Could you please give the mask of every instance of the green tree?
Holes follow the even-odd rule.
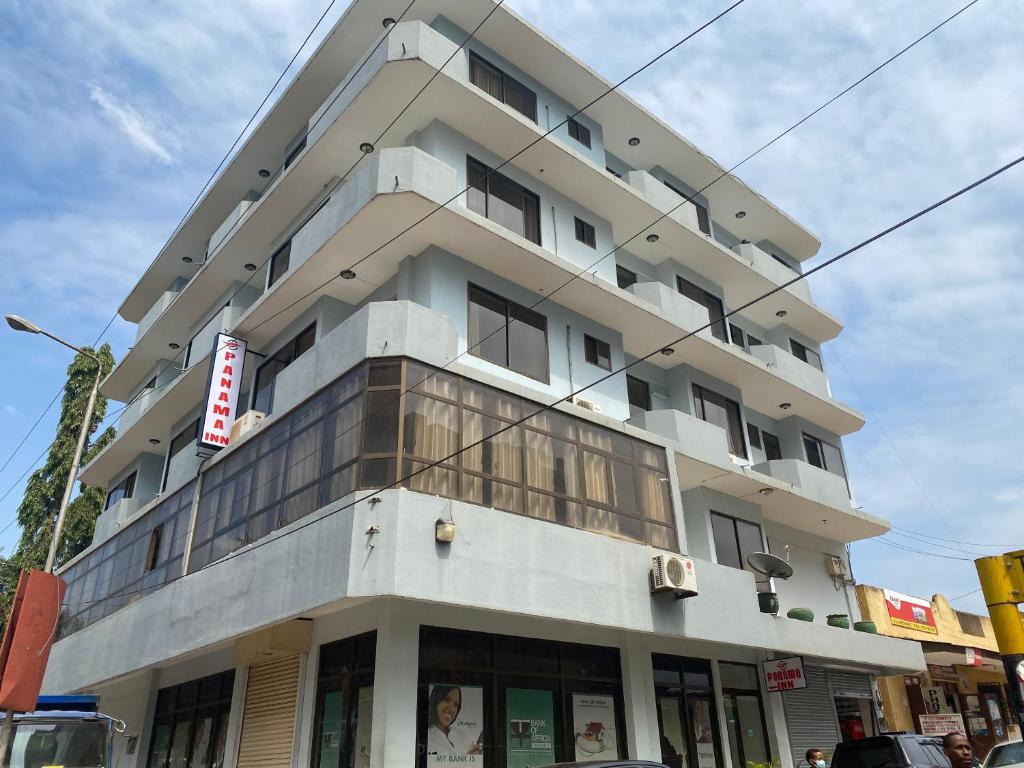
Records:
[[[21,536],[16,548],[9,558],[0,558],[0,628],[5,626],[21,570],[40,569],[45,565],[53,529],[59,509],[92,385],[96,376],[96,363],[84,354],[77,354],[67,369],[67,378],[57,430],[45,463],[30,476],[17,515]],[[58,565],[69,560],[88,546],[91,541],[96,519],[103,509],[105,489],[79,485],[80,494],[72,500],[66,516],[56,559]],[[88,462],[114,438],[114,428],[108,428],[98,438],[92,439],[106,415],[106,397],[98,395],[83,454],[83,463]],[[85,349],[99,358],[101,367],[101,379],[109,373],[115,363],[109,344],[104,344],[99,350]]]

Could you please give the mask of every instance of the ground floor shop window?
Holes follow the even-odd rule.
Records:
[[[425,627],[421,629],[419,670],[417,766],[430,768],[454,764],[484,768],[524,768],[561,761],[626,757],[619,649]]]
[[[222,768],[234,679],[234,670],[229,671],[159,690],[147,764],[147,768]]]
[[[323,645],[320,649],[315,710],[315,742],[311,760],[313,768],[368,768],[370,764],[370,746],[376,639],[376,632]]]
[[[715,768],[722,765],[721,744],[711,672],[711,663],[706,660],[685,658],[654,653],[653,664],[662,760],[669,768]]]
[[[763,706],[760,693],[757,667],[753,665],[721,662],[719,668],[730,752],[734,768],[746,766],[750,763],[771,763],[771,754],[768,741]]]

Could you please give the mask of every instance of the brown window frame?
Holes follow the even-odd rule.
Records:
[[[724,304],[722,299],[682,276],[677,274],[676,279],[677,291],[684,296],[707,309],[711,334],[722,342],[730,343],[726,327]]]
[[[537,96],[535,92],[517,79],[511,76],[473,51],[469,52],[469,79],[470,83],[536,123],[537,119]],[[486,71],[498,81],[500,93],[495,93],[485,87],[486,83],[480,80],[476,74],[481,71]],[[523,98],[523,103],[531,106],[529,110],[520,108],[509,95],[509,90],[518,91]]]
[[[467,208],[493,221],[508,230],[538,245],[542,245],[542,229],[540,215],[540,197],[526,187],[471,156],[467,155]],[[496,196],[491,187],[496,183],[503,184],[520,192],[522,196],[523,229],[521,233],[492,216],[491,199]],[[478,195],[483,195],[483,203],[482,210],[478,201]]]
[[[607,371],[611,371],[611,349],[609,343],[592,336],[588,334],[584,334],[584,354],[586,362]]]
[[[715,424],[706,417],[705,401],[725,408],[730,426],[726,430],[730,453],[740,458],[749,459],[749,456],[744,438],[744,421],[741,408],[739,403],[697,383],[692,383],[691,388],[693,396],[695,416],[706,422]],[[716,403],[705,395],[710,395],[725,402],[723,407],[721,403]],[[730,415],[735,416],[735,422],[729,418]],[[736,447],[740,450],[732,450]]]
[[[549,383],[550,371],[550,353],[547,317],[527,307],[473,283],[467,283],[467,322],[469,354],[543,383]],[[515,322],[524,323],[543,332],[544,344],[544,370],[531,373],[526,370],[527,366],[517,367],[518,363],[513,358],[513,345],[510,338],[510,330]],[[482,346],[489,339],[503,336],[498,331],[480,339],[480,331],[473,321],[472,304],[487,308],[486,299],[504,305],[504,361],[485,356]],[[474,302],[475,294],[478,300]]]
[[[569,136],[587,148],[592,148],[591,132],[590,129],[571,117],[567,117],[567,127]]]
[[[596,228],[591,224],[578,217],[574,217],[575,236],[576,240],[593,249],[596,249]]]

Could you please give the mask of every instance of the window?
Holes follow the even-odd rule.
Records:
[[[698,222],[698,227],[701,232],[709,236],[711,235],[711,230],[709,213],[707,208],[687,194],[671,184],[663,181],[664,184],[682,197],[692,203],[696,211]]]
[[[650,385],[645,381],[627,374],[627,392],[631,418],[641,413],[651,411]]]
[[[735,518],[711,511],[710,515],[717,563],[731,567],[750,571],[755,574],[755,580],[764,580],[762,575],[757,573],[750,568],[747,559],[753,553],[765,551],[760,525],[744,520]],[[767,588],[769,582],[765,581],[758,586]]]
[[[189,484],[158,503],[139,519],[122,528],[102,547],[81,558],[62,572],[61,577],[68,585],[57,636],[65,637],[111,614],[142,596],[159,588],[182,575],[182,556],[191,519],[194,483]],[[160,541],[153,567],[145,571],[152,530],[161,526]]]
[[[535,122],[537,121],[537,107],[536,94],[526,86],[484,60],[476,54],[470,52],[470,81],[482,90]]]
[[[170,465],[173,458],[179,452],[193,444],[197,439],[199,427],[199,419],[197,419],[187,426],[172,438],[167,455],[165,463],[164,472],[161,485],[161,492],[165,489],[168,477]]]
[[[303,151],[307,144],[307,137],[305,134],[287,155],[284,161],[283,167],[286,169],[292,164],[299,154]]]
[[[788,269],[795,272],[797,271],[792,265],[774,253],[770,253],[771,257],[779,263]]]
[[[592,248],[596,248],[596,238],[594,226],[575,216],[575,236],[577,240]]]
[[[163,524],[159,524],[153,529],[150,535],[149,543],[144,570],[145,574],[155,570],[159,562],[159,555],[163,528]]]
[[[585,358],[587,362],[606,370],[611,370],[610,347],[608,343],[585,334],[584,339],[584,344]]]
[[[617,178],[623,178],[623,174],[617,171],[609,166],[606,166],[606,171],[612,175]]]
[[[763,344],[762,340],[753,336],[748,333],[747,338],[748,347],[758,346]]]
[[[620,265],[617,265],[616,270],[617,284],[619,288],[626,289],[637,283],[637,277],[636,273]]]
[[[153,724],[147,768],[218,768],[223,765],[234,682],[234,669],[159,690]]]
[[[762,430],[761,434],[763,441],[763,445],[766,456],[766,460],[770,461],[782,459],[781,445],[778,437]]]
[[[735,324],[729,323],[730,338],[732,343],[733,344],[742,348],[745,348],[744,337],[744,332],[737,326]]]
[[[571,117],[568,120],[568,132],[570,137],[576,140],[586,147],[591,149],[591,133],[589,129]]]
[[[535,243],[541,245],[538,196],[502,174],[471,158],[467,158],[467,207]]]
[[[677,276],[677,288],[678,292],[706,308],[708,313],[709,321],[713,323],[710,328],[712,335],[724,342],[728,342],[726,324],[723,319],[724,311],[722,301],[717,297],[681,276]]]
[[[155,389],[157,385],[157,376],[154,375],[152,378],[143,385],[140,391],[143,392],[150,390]]]
[[[762,449],[761,436],[760,430],[752,423],[748,422],[747,425],[747,430],[749,442],[752,448]]]
[[[315,721],[312,768],[344,768],[355,765],[362,765],[361,758],[367,760],[371,734],[376,632],[325,644],[320,647],[315,706]],[[366,758],[360,756],[360,748],[368,749]]]
[[[548,382],[547,320],[544,316],[514,302],[510,301],[470,284],[469,289],[469,352],[473,355],[540,381]]]
[[[316,333],[316,323],[314,322],[285,344],[257,368],[253,388],[253,410],[268,414],[272,411],[273,403],[274,384],[278,375],[303,353],[314,346]]]
[[[283,245],[271,256],[270,263],[267,286],[268,289],[272,286],[288,271],[290,263],[291,239]]]
[[[133,496],[137,472],[133,472],[107,491],[104,510],[108,509],[122,500]]]
[[[717,699],[712,684],[711,665],[709,661],[652,653],[652,661],[661,749],[661,762],[668,766],[723,766],[717,710]]]
[[[616,738],[594,736],[605,744],[604,757],[625,758],[627,751],[619,649],[423,626],[420,631],[417,712],[417,760],[409,764],[421,768],[447,760],[436,756],[451,750],[451,744],[468,745],[480,738],[481,754],[476,766],[524,766],[576,760],[580,730],[588,726],[596,732],[615,730]],[[454,727],[446,734],[436,725],[439,706],[445,699],[458,707],[463,719],[476,721],[472,729]],[[541,749],[541,738],[530,739],[530,721],[544,721],[535,734],[547,736]],[[534,744],[531,756],[516,748]]]
[[[733,766],[772,763],[770,748],[767,739],[763,705],[759,687],[758,668],[752,665],[724,662],[719,662],[719,671],[722,687],[722,697],[726,716],[725,720],[730,734],[729,745]]]
[[[794,339],[790,339],[791,350],[794,356],[820,370],[823,370],[821,358],[818,353],[799,342]]]
[[[841,452],[838,447],[813,436],[803,433],[803,439],[808,462],[816,467],[824,469],[846,479],[846,474]]]
[[[692,389],[696,416],[705,421],[721,427],[727,431],[729,451],[733,455],[743,458],[748,458],[743,434],[742,422],[738,403],[694,383]]]

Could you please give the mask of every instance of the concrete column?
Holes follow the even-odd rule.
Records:
[[[650,647],[640,638],[628,637],[622,647],[623,697],[629,753],[630,758],[660,761],[661,753],[655,696],[653,669]]]
[[[100,690],[100,711],[124,721],[126,726],[124,736],[114,736],[114,764],[122,768],[140,768],[146,765],[159,686],[159,670],[149,670],[120,683],[108,690]],[[136,746],[132,754],[126,753],[132,737]]]
[[[407,768],[416,760],[416,722],[419,643],[419,622],[403,614],[400,607],[389,601],[382,608],[377,634],[372,720],[371,763],[376,768]]]
[[[773,755],[779,761],[781,768],[794,768],[786,719],[783,707],[783,694],[777,693],[767,693],[763,695],[766,723],[770,747]]]
[[[225,751],[223,764],[225,768],[236,768],[245,703],[248,678],[248,666],[236,666],[226,738]]]

